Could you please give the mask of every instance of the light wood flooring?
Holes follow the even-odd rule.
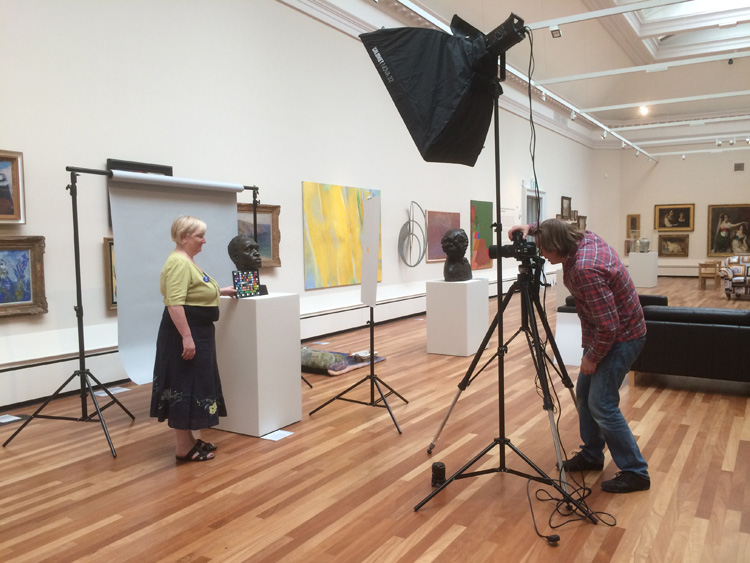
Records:
[[[549,524],[555,504],[536,499],[536,491],[552,489],[510,473],[496,472],[454,481],[415,513],[414,507],[431,492],[431,465],[443,461],[450,476],[499,436],[497,367],[494,361],[461,395],[430,456],[427,451],[472,359],[426,354],[426,318],[421,315],[376,327],[376,350],[388,360],[376,365],[376,374],[410,401],[406,405],[393,395],[387,398],[404,433],[399,435],[386,410],[337,400],[311,416],[307,413],[370,373],[368,367],[337,377],[306,375],[314,389],[302,383],[303,420],[287,428],[293,435],[277,442],[210,429],[203,436],[220,446],[215,460],[203,463],[175,463],[171,430],[148,417],[150,385],[136,386],[118,396],[137,418],[132,422],[116,405],[104,413],[118,456],[113,459],[99,424],[36,419],[0,452],[0,561],[121,562],[127,561],[254,562],[497,562],[606,562],[611,561],[750,562],[750,385],[647,375],[636,388],[623,387],[621,406],[651,467],[652,489],[624,496],[604,493],[598,485],[617,471],[608,457],[603,471],[586,474],[589,508],[616,525],[576,521],[553,530]],[[543,411],[527,346],[521,336],[512,342],[505,360],[504,406],[507,438],[543,470],[554,477],[556,458],[547,411]],[[667,294],[672,305],[750,308],[750,301],[727,301],[721,290],[698,291],[697,278],[660,278],[658,286],[643,292]],[[578,449],[577,416],[570,396],[555,374],[552,379],[559,396],[559,429],[566,452]],[[355,351],[369,348],[368,328],[320,339],[324,350]],[[51,402],[44,413],[80,415],[78,396]],[[503,317],[506,339],[520,326],[520,308],[515,297]],[[500,447],[495,447],[476,464],[481,469],[500,468]],[[542,534],[559,534],[560,543],[553,547],[534,533],[530,505]],[[530,467],[506,447],[507,467],[527,473]],[[547,294],[548,317],[554,327],[554,289]],[[348,396],[369,401],[369,384]],[[0,426],[0,441],[5,441],[17,426]],[[9,414],[32,413],[35,407],[12,409]],[[563,522],[562,516],[552,516],[553,525]],[[737,369],[748,369],[746,358]]]

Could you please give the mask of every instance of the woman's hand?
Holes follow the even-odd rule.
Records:
[[[233,286],[229,286],[220,289],[220,295],[225,296],[236,297],[237,295],[237,290]]]
[[[188,335],[183,337],[183,351],[181,357],[185,360],[190,360],[194,358],[196,350],[195,344],[193,340],[192,335]]]
[[[517,231],[521,231],[524,239],[527,237],[530,231],[530,225],[516,225],[511,228],[508,233],[508,238],[513,241],[513,233]]]

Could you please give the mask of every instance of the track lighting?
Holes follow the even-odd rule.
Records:
[[[635,157],[638,157],[640,154],[640,150],[637,150],[635,154]]]
[[[722,141],[718,139],[716,141],[716,145],[717,147],[721,147],[722,145]]]
[[[576,119],[577,115],[575,111],[573,110],[571,110],[570,118],[573,122]]]
[[[607,130],[603,130],[601,135],[601,139],[603,139],[603,140],[607,138],[608,131]]]
[[[683,161],[686,159],[686,154],[683,153],[681,157]]]
[[[622,149],[625,149],[626,145],[625,141],[622,141],[621,146]]]
[[[750,145],[750,137],[747,137],[745,140],[748,145]]]
[[[735,139],[731,139],[730,138],[729,143],[730,146],[734,146],[735,144]]]
[[[541,95],[541,99],[544,103],[546,100],[546,93],[544,92],[543,91]]]
[[[561,36],[561,30],[560,30],[558,25],[553,25],[549,27],[549,29],[553,38],[560,38]]]

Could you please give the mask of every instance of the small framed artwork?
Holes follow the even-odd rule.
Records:
[[[640,238],[640,214],[628,214],[626,221],[626,238],[632,239],[636,239]]]
[[[47,313],[48,307],[45,292],[43,258],[46,239],[42,236],[5,236],[0,238],[0,316],[29,315]]]
[[[689,251],[689,235],[660,235],[658,237],[658,257],[688,257]]]
[[[735,204],[731,205],[708,205],[708,238],[707,242],[708,256],[730,256],[738,254],[745,254],[749,252],[750,241],[748,241],[747,234],[750,229],[750,204]]]
[[[563,219],[567,220],[571,219],[571,206],[572,198],[565,196],[561,196],[561,215]]]
[[[426,263],[433,263],[445,261],[447,257],[442,248],[442,239],[447,230],[460,228],[460,213],[451,212],[431,211],[427,210],[427,252]]]
[[[586,230],[587,226],[587,216],[579,215],[578,214],[577,225],[580,230]]]
[[[570,216],[571,221],[576,221],[577,223],[578,217],[578,210],[572,210],[571,213],[571,218]]]
[[[25,197],[23,167],[23,157],[21,152],[0,150],[0,224],[6,223],[25,224]]]
[[[471,256],[470,261],[472,270],[477,270],[491,268],[493,263],[489,256],[489,248],[493,242],[493,202],[470,200],[470,207],[471,224],[470,247],[470,252]]]
[[[113,237],[104,237],[104,253],[105,275],[106,299],[107,308],[111,310],[117,309],[117,289],[115,265],[115,254]]]
[[[695,204],[676,204],[674,205],[655,205],[654,216],[654,229],[660,231],[694,231],[694,214]]]
[[[280,230],[279,225],[280,205],[271,205],[257,204],[257,211],[258,224],[257,229],[257,241],[261,255],[262,267],[280,267],[281,263],[279,251],[280,241]],[[253,204],[238,203],[238,234],[254,237],[253,218]]]

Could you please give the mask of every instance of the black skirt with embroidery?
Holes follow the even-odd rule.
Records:
[[[195,357],[190,360],[182,359],[182,339],[165,306],[158,333],[150,412],[150,416],[162,421],[166,420],[171,428],[187,430],[197,430],[217,425],[220,417],[227,414],[217,367],[214,323],[219,317],[219,307],[183,306],[196,348]]]

